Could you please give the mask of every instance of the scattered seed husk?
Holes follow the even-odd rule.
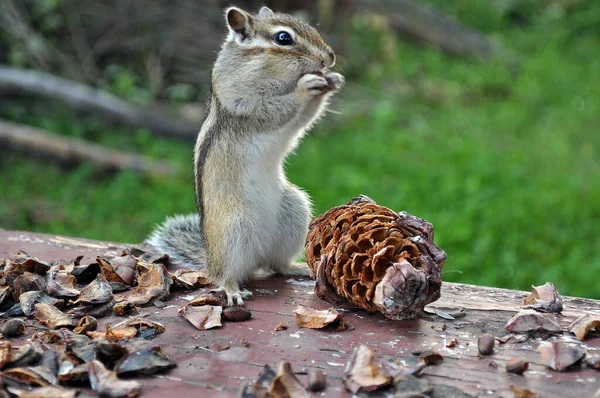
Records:
[[[13,387],[8,387],[8,390],[19,398],[74,398],[80,396],[80,391],[69,389],[65,389],[58,387],[49,385],[44,387],[35,388],[31,390],[20,389]]]
[[[199,306],[208,305],[226,307],[227,302],[220,297],[214,294],[210,293],[209,294],[205,294],[198,297],[188,302],[186,305],[191,306]]]
[[[20,295],[19,300],[22,311],[26,316],[32,316],[35,310],[35,304],[43,302],[60,309],[64,306],[64,300],[52,297],[41,291],[30,291],[24,293]]]
[[[542,363],[554,370],[562,371],[578,362],[585,355],[585,351],[582,347],[573,345],[562,341],[555,341],[551,342],[547,342],[540,344],[536,351],[540,354]]]
[[[42,324],[52,329],[57,329],[62,327],[73,328],[77,325],[76,321],[70,316],[62,312],[55,307],[44,302],[35,304],[35,308],[34,315],[35,319]]]
[[[110,325],[106,325],[105,331],[93,331],[87,332],[87,335],[93,339],[100,338],[115,340],[127,339],[134,337],[138,334],[138,330],[133,327],[122,327],[113,329]]]
[[[54,269],[49,273],[46,288],[48,294],[57,297],[67,297],[71,298],[79,296],[80,292],[77,288],[77,279],[66,270]]]
[[[171,274],[171,277],[176,286],[182,289],[194,289],[207,286],[213,283],[208,279],[208,270],[194,270],[180,269]]]
[[[288,329],[288,327],[287,326],[282,323],[284,322],[279,322],[274,329],[274,331],[280,331]]]
[[[382,361],[381,365],[390,376],[395,379],[399,377],[410,376],[416,375],[423,369],[427,366],[423,361],[419,361],[415,360],[413,364],[407,364],[397,358],[386,361]]]
[[[583,341],[588,333],[593,330],[600,331],[600,315],[594,314],[587,314],[575,320],[570,324],[568,328],[569,332],[575,334],[578,340]]]
[[[523,374],[528,368],[530,363],[526,360],[522,358],[511,358],[506,364],[506,371],[509,373],[519,374]]]
[[[94,317],[99,318],[109,315],[112,311],[113,307],[115,304],[115,300],[111,298],[108,302],[97,305],[91,304],[82,304],[72,308],[67,311],[67,315],[68,314],[76,318],[80,318],[84,316],[89,315]]]
[[[441,310],[437,309],[434,308],[433,311],[438,317],[448,320],[455,320],[456,318],[450,314]]]
[[[113,293],[117,293],[125,291],[130,289],[130,286],[126,284],[118,282],[110,282],[109,280],[109,284]]]
[[[61,355],[56,351],[52,349],[49,349],[43,353],[40,361],[39,365],[48,369],[52,374],[56,376],[58,375],[59,365]]]
[[[428,366],[429,365],[438,365],[442,363],[443,363],[444,359],[442,355],[436,352],[429,350],[427,350],[422,352],[419,356],[419,361],[423,363]]]
[[[85,363],[76,365],[69,361],[64,361],[59,368],[59,372],[57,378],[60,384],[72,386],[73,385],[84,385],[89,383],[89,363]]]
[[[587,352],[584,358],[584,362],[590,367],[596,369],[600,369],[600,354],[593,354],[589,352]]]
[[[144,243],[137,247],[133,247],[129,248],[128,252],[139,259],[144,261],[148,263],[155,263],[162,264],[166,266],[169,265],[169,257],[167,254],[156,252],[151,245]]]
[[[266,398],[268,395],[270,387],[273,381],[277,374],[267,365],[265,365],[259,376],[258,380],[252,383],[246,384],[242,389],[240,393],[240,398]]]
[[[514,395],[514,398],[535,398],[537,395],[532,391],[528,389],[522,389],[517,387],[511,384],[510,388]]]
[[[563,309],[563,303],[562,298],[554,284],[548,281],[546,284],[536,287],[532,285],[532,291],[531,295],[524,299],[524,304],[533,309],[543,312],[561,313]]]
[[[478,350],[480,354],[485,355],[489,355],[493,354],[495,345],[495,337],[489,334],[485,334],[483,335],[478,337]]]
[[[112,309],[115,314],[121,316],[123,316],[129,313],[135,309],[135,306],[130,303],[129,301],[124,300],[120,302],[119,302],[114,305]]]
[[[20,347],[16,354],[13,354],[9,362],[4,365],[4,368],[8,368],[25,367],[35,364],[41,359],[42,355],[42,350],[35,345],[31,344],[27,344]]]
[[[76,328],[74,329],[74,333],[81,334],[86,334],[87,332],[94,331],[97,329],[97,319],[92,316],[83,316],[79,321]]]
[[[309,385],[309,389],[314,392],[322,391],[326,389],[326,377],[321,370],[317,370],[311,369],[308,373]]]
[[[94,357],[94,347],[91,340],[85,335],[77,334],[70,330],[66,329],[60,329],[56,337],[60,338],[67,347],[80,361],[87,362],[91,361]]]
[[[3,306],[5,302],[6,301],[12,297],[13,290],[12,287],[8,286],[0,286],[0,306]]]
[[[149,349],[144,349],[133,352],[126,356],[120,363],[115,366],[115,372],[119,375],[125,376],[144,375],[148,375],[156,373],[175,367],[176,363],[167,357],[160,348],[153,348]]]
[[[133,327],[140,331],[146,328],[156,330],[157,333],[164,333],[165,329],[164,325],[153,321],[149,319],[138,317],[133,317],[135,318],[130,318],[123,321],[119,323],[114,326],[115,328],[128,327]]]
[[[47,368],[40,366],[34,367],[18,367],[3,371],[2,373],[2,377],[10,380],[19,384],[23,384],[32,387],[41,386],[41,387],[57,383],[56,377]]]
[[[501,344],[505,344],[509,342],[518,343],[523,343],[529,340],[530,336],[527,334],[517,334],[512,333],[505,335],[506,336],[496,338],[497,341]]]
[[[12,285],[13,289],[13,298],[15,302],[19,301],[20,295],[26,292],[31,291],[44,291],[46,282],[45,278],[37,274],[32,273],[28,272],[24,272],[23,274],[15,278]]]
[[[221,306],[205,305],[196,306],[189,303],[182,307],[179,311],[193,326],[202,331],[217,327],[221,327],[221,316],[223,309]]]
[[[130,350],[123,345],[121,341],[110,340],[98,338],[93,341],[94,346],[95,358],[99,360],[106,366],[110,369],[114,369],[117,363],[125,357],[130,351]],[[146,349],[146,346],[142,347]]]
[[[12,349],[11,344],[7,341],[1,340],[0,343],[0,368],[1,370],[4,366],[4,365],[10,362],[12,358]]]
[[[355,394],[360,391],[373,391],[382,387],[389,385],[392,380],[388,374],[377,367],[374,360],[374,353],[367,346],[361,345],[359,347],[355,347],[345,369],[345,376],[344,385],[349,391]]]
[[[138,382],[131,380],[126,381],[118,379],[116,373],[106,369],[100,361],[96,360],[89,363],[89,377],[91,388],[101,396],[110,397],[121,397],[126,396],[130,397],[135,396],[139,393],[140,386]]]
[[[405,376],[397,377],[394,381],[394,387],[395,393],[394,397],[398,396],[398,394],[403,394],[402,397],[406,397],[410,393],[421,395],[429,394],[433,391],[433,387],[425,380],[421,379],[411,375],[407,375]]]
[[[152,330],[152,335],[159,333],[163,333],[165,329],[164,326],[159,323],[147,319],[139,318],[134,318],[130,319],[127,319],[113,326],[107,325],[105,332],[88,332],[87,335],[93,338],[103,338],[117,340],[125,339],[134,337],[148,330]]]
[[[165,299],[169,294],[172,281],[166,268],[161,264],[151,264],[149,269],[141,273],[138,279],[138,286],[127,299],[131,304],[139,306],[150,304],[157,299]]]
[[[320,329],[326,326],[342,319],[344,314],[339,313],[333,307],[326,310],[319,310],[309,307],[298,305],[295,311],[298,326],[314,329]]]
[[[69,272],[77,279],[77,283],[82,284],[86,284],[94,280],[101,271],[101,266],[97,263],[93,263],[86,265],[77,265],[73,267]]]
[[[20,319],[9,319],[0,326],[0,333],[6,338],[15,337],[24,334],[27,329],[26,325],[24,321]]]
[[[114,270],[118,276],[122,279],[123,283],[131,286],[134,283],[136,274],[136,267],[139,261],[137,258],[129,254],[125,254],[125,255],[117,257],[112,258],[110,262]],[[118,280],[113,282],[119,282]]]
[[[504,328],[509,331],[522,333],[523,332],[560,332],[561,328],[555,316],[550,313],[541,313],[531,309],[525,309],[527,310],[522,310],[510,319]]]
[[[230,322],[239,322],[249,320],[251,317],[251,311],[243,307],[228,307],[223,310],[222,315],[223,319]]]
[[[96,305],[106,303],[113,300],[113,295],[112,290],[106,278],[102,274],[98,274],[95,280],[82,289],[78,299],[71,304],[75,305],[80,304]]]
[[[282,362],[279,366],[278,371],[270,386],[268,393],[268,397],[280,397],[309,398],[310,394],[306,391],[305,387],[301,384],[292,371],[290,362]]]
[[[130,286],[133,284],[135,277],[135,271],[138,261],[134,256],[128,255],[121,260],[116,260],[120,258],[118,257],[109,258],[98,256],[96,261],[100,265],[101,273],[106,277],[107,281],[125,284]]]
[[[0,317],[5,318],[16,317],[25,315],[21,307],[20,303],[17,303],[12,306],[6,311],[1,314]]]
[[[50,268],[50,265],[46,262],[40,260],[34,257],[28,257],[22,264],[22,268],[27,272],[38,274],[44,276]]]

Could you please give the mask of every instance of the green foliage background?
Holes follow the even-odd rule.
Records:
[[[502,1],[430,0],[437,8],[485,32],[511,53],[489,62],[450,57],[433,48],[410,44],[394,36],[378,18],[367,15],[349,22],[350,49],[338,64],[349,83],[332,107],[337,113],[328,115],[308,136],[287,165],[288,178],[311,193],[315,215],[362,193],[395,210],[404,210],[429,220],[436,228],[436,243],[448,252],[444,280],[521,289],[553,280],[563,294],[600,298],[600,82],[600,4],[596,1]],[[0,227],[118,241],[139,242],[167,215],[195,211],[191,175],[192,145],[153,137],[146,131],[122,131],[41,101],[27,106],[7,104],[0,107],[0,116],[67,135],[82,137],[110,147],[135,151],[179,164],[182,172],[175,178],[149,178],[126,172],[108,175],[97,174],[88,164],[66,170],[46,160],[32,160],[27,154],[3,151],[0,158]],[[106,89],[141,103],[152,97],[144,81],[130,71],[117,68]]]

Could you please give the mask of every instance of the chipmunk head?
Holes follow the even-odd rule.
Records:
[[[229,33],[216,61],[213,71],[213,90],[221,100],[224,94],[229,95],[232,89],[241,97],[252,93],[256,95],[262,92],[280,94],[292,91],[300,78],[307,73],[321,72],[335,65],[335,53],[324,41],[314,27],[288,14],[276,13],[266,7],[261,8],[258,14],[251,14],[236,7],[229,7],[225,13]]]

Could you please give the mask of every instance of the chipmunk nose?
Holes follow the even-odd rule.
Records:
[[[324,51],[324,58],[322,62],[322,65],[325,69],[325,67],[330,68],[334,66],[336,61],[336,59],[335,54],[330,50],[326,50],[328,51]]]

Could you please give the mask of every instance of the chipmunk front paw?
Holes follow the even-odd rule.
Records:
[[[306,92],[314,96],[320,95],[327,91],[328,82],[323,74],[314,74],[310,73],[302,76],[298,82],[298,86],[301,90]]]
[[[298,82],[298,87],[302,90],[314,96],[316,96],[337,91],[343,85],[344,81],[343,76],[337,73],[329,73],[325,74],[321,72],[314,73],[310,73],[303,76]]]
[[[345,79],[342,74],[331,72],[324,75],[328,83],[328,87],[330,87],[330,91],[337,91],[343,86],[345,82]]]

